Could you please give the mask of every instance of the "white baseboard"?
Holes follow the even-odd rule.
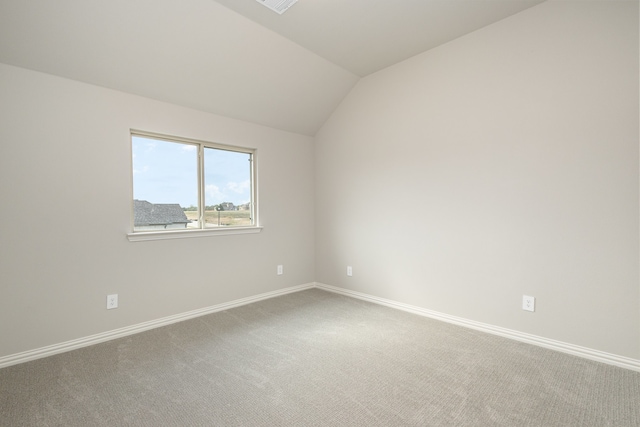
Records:
[[[57,354],[115,339],[186,320],[283,295],[316,287],[328,291],[382,305],[484,332],[558,351],[580,357],[640,372],[640,360],[633,359],[529,334],[466,319],[358,292],[321,283],[309,283],[236,300],[143,323],[40,348],[2,357],[0,357],[0,368],[9,366]]]
[[[545,338],[521,332],[474,321],[390,300],[321,283],[315,283],[315,287],[328,291],[413,313],[423,316],[492,334],[561,352],[596,361],[640,372],[640,360],[624,357],[563,342]]]
[[[171,316],[130,326],[48,346],[11,355],[0,357],[0,368],[9,366],[57,354],[88,346],[134,334],[186,320],[205,315],[237,307],[259,301],[312,288],[316,285],[311,283],[278,290],[240,299]]]

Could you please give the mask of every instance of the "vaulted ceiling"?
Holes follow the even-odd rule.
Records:
[[[301,134],[313,135],[360,78],[540,3],[545,0],[300,0],[283,15],[278,15],[253,0],[1,0],[0,5],[0,62],[135,94]]]

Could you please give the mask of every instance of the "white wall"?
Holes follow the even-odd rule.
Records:
[[[314,280],[313,139],[222,117],[0,64],[0,352],[1,357],[241,298],[309,282]],[[141,242],[128,242],[132,194],[130,128],[210,141],[258,148],[258,158],[261,219],[265,229],[259,234]],[[119,309],[106,311],[106,294],[119,293]],[[285,264],[285,276],[276,276],[276,264]]]
[[[0,1],[0,62],[110,88],[212,113],[312,136],[357,81],[358,77],[301,46],[212,0],[189,0],[188,4],[173,0],[120,0],[98,1],[66,0]]]
[[[473,320],[636,359],[640,358],[638,103],[638,3],[634,1],[549,1],[361,80],[316,136],[316,281]],[[536,313],[521,310],[522,294],[536,296]],[[346,265],[353,265],[353,277],[345,276]]]

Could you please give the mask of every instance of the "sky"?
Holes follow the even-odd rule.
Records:
[[[197,153],[197,146],[184,143],[177,143],[137,136],[132,136],[134,199],[143,200],[153,203],[178,203],[183,207],[198,206]],[[250,154],[209,148],[205,147],[204,170],[205,205],[214,205],[224,202],[230,202],[238,205],[250,202]]]

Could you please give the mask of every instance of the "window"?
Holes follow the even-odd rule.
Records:
[[[256,227],[255,178],[255,150],[186,139],[136,132],[131,133],[133,174],[133,232],[170,233],[208,230],[212,232],[224,230],[238,230]]]

